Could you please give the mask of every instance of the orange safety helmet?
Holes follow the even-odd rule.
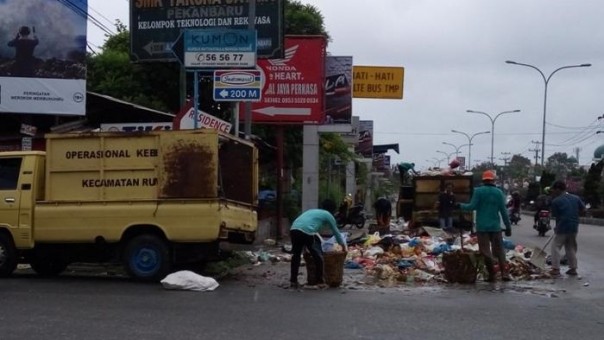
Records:
[[[494,172],[490,170],[487,170],[483,172],[482,176],[482,180],[485,181],[489,180],[491,181],[495,180],[495,176]]]

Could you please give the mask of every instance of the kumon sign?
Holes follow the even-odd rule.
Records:
[[[249,5],[248,0],[130,0],[131,59],[136,62],[153,61],[177,61],[176,57],[172,51],[172,46],[182,31],[190,29],[209,29],[213,28],[248,29]],[[257,31],[257,58],[278,58],[283,56],[283,20],[284,0],[256,0],[255,12],[256,16],[254,24]]]

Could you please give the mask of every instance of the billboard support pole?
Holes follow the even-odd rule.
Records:
[[[251,124],[252,118],[251,109],[252,105],[250,101],[245,102],[244,120],[244,126],[245,138],[249,140],[251,139]],[[256,5],[256,0],[249,0],[248,21],[248,29],[253,30],[255,29]],[[280,222],[279,223],[280,226]]]
[[[186,105],[187,95],[186,91],[187,77],[186,68],[182,65],[181,64],[179,75],[179,85],[180,89],[179,93],[180,99],[179,97],[180,106],[181,108],[185,106]]]
[[[199,73],[196,69],[194,72],[194,129],[198,129],[199,127],[199,123],[198,125],[199,119],[198,107],[199,95],[199,77],[198,73]]]
[[[276,139],[277,141],[277,166],[278,170],[277,187],[277,227],[276,240],[282,240],[283,235],[284,233],[282,229],[283,225],[282,221],[284,213],[283,185],[284,183],[284,129],[283,125],[278,125],[276,133],[277,133]]]

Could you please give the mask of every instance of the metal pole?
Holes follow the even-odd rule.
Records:
[[[245,102],[244,125],[245,139],[251,139],[252,107],[252,103],[248,101],[249,102]],[[249,0],[248,19],[248,29],[253,30],[255,29],[256,7],[256,0]]]
[[[539,72],[543,79],[545,84],[544,95],[543,115],[542,130],[541,160],[541,164],[542,170],[544,166],[545,146],[545,138],[546,118],[546,114],[547,94],[549,81],[554,74],[562,69],[584,67],[589,67],[592,65],[588,63],[575,65],[571,65],[560,67],[555,70],[546,78],[544,73],[537,67],[533,65],[507,60],[506,63],[516,65],[529,67],[534,69]]]
[[[198,129],[199,128],[198,124],[199,118],[198,108],[199,94],[199,81],[198,72],[196,69],[194,72],[194,129]]]
[[[472,147],[471,139],[470,139],[468,155],[468,163],[470,171],[472,169],[471,156],[471,145]]]
[[[491,153],[490,158],[491,162],[491,166],[494,167],[494,132],[495,120],[491,119],[492,124],[491,133]]]
[[[544,169],[545,142],[546,120],[546,116],[547,96],[549,79],[551,78],[552,73],[545,81],[544,97],[543,112],[542,130],[541,153],[541,166],[542,172]]]

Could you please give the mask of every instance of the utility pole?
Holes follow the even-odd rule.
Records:
[[[505,156],[499,159],[503,161],[504,161],[504,167],[507,167],[508,163],[508,161],[512,158],[508,156],[512,153],[508,152],[501,152],[502,156]]]
[[[535,165],[538,165],[539,163],[539,154],[540,150],[539,145],[542,144],[538,141],[531,141],[535,146],[535,148],[533,149],[529,149],[530,152],[535,152]]]
[[[509,155],[512,154],[509,152],[501,152],[501,154],[505,157],[500,158],[500,160],[504,161],[504,165],[502,169],[501,184],[506,193],[509,186],[510,185],[506,186],[506,182],[510,182],[508,181],[510,180],[503,177],[507,175],[508,169],[508,162],[510,159]]]

